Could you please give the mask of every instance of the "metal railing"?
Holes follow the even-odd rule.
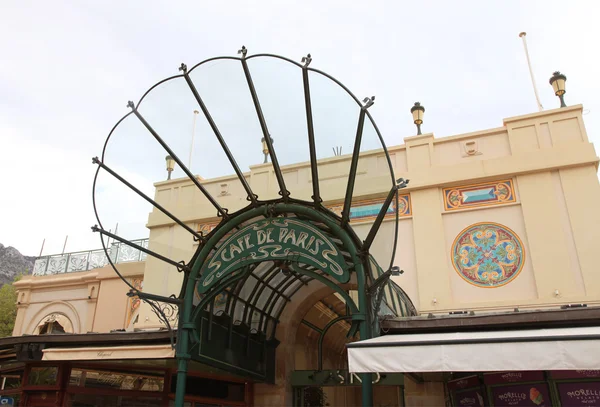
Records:
[[[103,267],[109,264],[105,251],[102,249],[97,250],[93,250],[38,257],[35,261],[33,272],[33,276],[43,276],[92,270]],[[121,263],[143,261],[147,258],[147,254],[131,246],[118,242],[113,242],[109,249],[109,254],[113,263]],[[148,249],[148,238],[144,239],[132,240],[133,243]]]

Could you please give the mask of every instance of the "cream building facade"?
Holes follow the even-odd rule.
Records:
[[[411,180],[409,186],[401,191],[405,209],[401,214],[395,263],[406,272],[396,280],[407,293],[421,314],[468,310],[487,311],[527,308],[537,309],[573,303],[600,304],[600,275],[596,272],[595,247],[600,235],[600,215],[594,208],[600,196],[597,174],[598,157],[587,136],[581,115],[582,107],[577,106],[504,119],[502,127],[439,139],[430,134],[405,138],[405,144],[388,148],[396,176]],[[472,225],[486,222],[507,226],[522,243],[522,263],[517,275],[508,283],[490,288],[467,279],[454,267],[451,254],[453,243],[462,230]],[[209,231],[217,222],[210,205],[199,205],[202,196],[188,179],[156,183],[156,201],[199,230]],[[383,201],[388,189],[385,158],[381,150],[364,153],[359,164],[356,208]],[[194,244],[187,234],[163,214],[156,210],[149,215],[150,247],[160,253],[164,250],[181,250],[181,258],[189,258],[194,250]],[[319,170],[327,206],[335,209],[344,197],[348,155],[320,161]],[[173,269],[154,259],[147,259],[144,285],[150,291],[169,295],[179,290],[182,280]],[[244,192],[233,176],[203,181],[208,191],[218,198],[219,203],[233,211],[246,205]],[[268,164],[253,166],[246,179],[259,196],[276,197],[278,189],[272,167]],[[286,184],[304,199],[311,199],[309,162],[282,168]],[[383,264],[390,250],[392,221],[383,226],[381,234],[387,238],[374,248],[374,256]],[[354,229],[364,238],[372,221],[368,218],[353,221]],[[469,191],[489,195],[490,189],[495,198],[468,201]],[[153,314],[142,306],[142,320],[153,326]]]
[[[550,310],[573,304],[585,304],[590,308],[600,305],[600,278],[595,261],[600,232],[600,213],[596,208],[600,193],[597,172],[599,159],[586,133],[580,104],[574,106],[504,119],[501,127],[443,138],[428,134],[404,138],[404,144],[388,148],[395,175],[411,181],[399,194],[397,247],[394,263],[405,271],[401,276],[392,277],[411,299],[420,317],[466,311],[481,314],[501,313],[514,310]],[[49,319],[59,320],[64,331],[75,334],[121,330],[135,332],[165,327],[148,305],[125,295],[129,290],[108,265],[94,269],[45,275],[49,265],[41,263],[38,271],[18,282],[18,313],[13,336],[36,335]],[[289,405],[293,398],[289,374],[295,369],[314,369],[316,336],[302,322],[333,311],[319,304],[319,315],[314,305],[332,293],[312,287],[306,288],[306,295],[294,297],[282,317],[285,321],[278,329],[278,359],[287,353],[286,361],[278,364],[276,385],[253,384],[254,405]],[[378,149],[361,154],[350,222],[358,235],[364,239],[389,190],[389,173],[384,151]],[[155,200],[197,231],[208,232],[220,221],[189,179],[176,179],[155,183]],[[149,292],[167,296],[181,291],[182,275],[175,268],[150,256],[122,262],[119,269],[130,282]],[[148,216],[148,249],[173,258],[190,259],[198,245],[187,232],[155,208]],[[319,160],[320,185],[325,205],[334,212],[342,211],[350,155]],[[247,205],[245,192],[235,176],[199,180],[221,205],[232,212]],[[445,402],[444,383],[416,383],[406,379],[403,389],[407,405],[434,405]],[[278,198],[278,186],[270,163],[252,166],[245,176],[253,191],[263,199]],[[311,200],[310,163],[300,163],[282,167],[286,183],[296,198]],[[393,249],[395,224],[391,215],[384,222],[371,252],[380,264],[386,264]],[[331,367],[342,366],[345,343],[342,330],[327,343]],[[329,400],[341,400],[342,395],[331,392]],[[65,272],[70,263],[66,258]]]

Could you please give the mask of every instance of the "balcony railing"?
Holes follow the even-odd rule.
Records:
[[[35,261],[33,272],[33,276],[39,276],[86,271],[103,267],[109,264],[108,259],[103,249],[68,253],[63,254],[38,257]],[[121,263],[143,261],[146,259],[147,254],[131,246],[119,242],[115,242],[110,245],[109,253],[111,260],[115,263]],[[138,239],[131,242],[145,248],[148,248],[148,239]]]

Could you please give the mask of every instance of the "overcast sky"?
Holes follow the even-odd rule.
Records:
[[[526,31],[531,58],[543,107],[559,107],[547,80],[556,69],[568,75],[566,104],[584,104],[586,129],[592,142],[600,142],[600,110],[597,45],[600,40],[600,27],[596,20],[600,9],[599,1],[494,1],[418,1],[342,1],[166,2],[162,1],[116,2],[2,1],[0,12],[0,166],[3,175],[0,196],[0,243],[18,248],[23,254],[38,255],[42,241],[46,237],[45,255],[60,252],[66,235],[70,235],[66,251],[99,248],[98,237],[88,230],[94,223],[91,198],[93,173],[92,156],[100,155],[104,140],[115,123],[127,112],[127,100],[138,100],[148,88],[161,79],[177,74],[181,61],[190,66],[212,56],[233,55],[244,44],[251,53],[277,53],[299,61],[307,52],[313,55],[312,66],[337,77],[359,97],[376,95],[376,104],[370,109],[388,145],[403,144],[403,138],[415,134],[409,110],[417,99],[427,108],[423,130],[441,137],[502,126],[503,118],[537,111],[519,31]],[[277,146],[288,145],[282,137],[301,133],[301,96],[299,83],[288,82],[286,68],[256,62],[252,67]],[[207,65],[204,83],[199,85],[213,102],[214,114],[232,125],[227,135],[236,147],[242,168],[261,162],[260,139],[244,137],[240,129],[254,135],[256,123],[248,124],[242,108],[218,97],[236,89],[242,77],[225,63]],[[113,146],[115,167],[147,187],[164,176],[164,153],[136,140],[133,129],[127,141],[125,127],[121,141]],[[116,223],[129,238],[142,237],[147,211],[109,188],[99,192],[107,229]],[[177,129],[171,136],[187,159],[192,112],[160,113],[180,95],[176,84],[149,100],[145,112],[164,130]],[[342,145],[348,153],[354,134],[346,134],[343,126],[355,127],[356,119],[333,90],[315,80],[317,110],[328,113],[338,132],[323,141],[322,156],[327,156],[333,145]],[[205,147],[201,123],[192,170],[206,177],[220,175]]]

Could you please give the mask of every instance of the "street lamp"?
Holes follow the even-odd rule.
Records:
[[[560,107],[567,107],[564,101],[564,95],[566,92],[565,87],[565,83],[567,78],[563,73],[562,75],[559,71],[555,71],[549,81],[553,88],[555,95],[559,97],[561,103]]]
[[[175,165],[175,160],[169,155],[168,154],[165,158],[166,162],[166,169],[168,172],[168,176],[167,180],[170,180],[171,178],[171,174],[174,169]]]
[[[420,102],[415,102],[413,107],[412,107],[410,111],[411,111],[413,117],[414,123],[417,127],[417,135],[421,135],[421,125],[423,122],[423,115],[425,111],[425,107],[421,106]]]
[[[267,143],[264,137],[261,139],[262,147],[262,151],[264,155],[264,162],[262,163],[267,163],[268,161],[269,150],[268,147]],[[273,143],[273,138],[269,136],[271,142],[271,146]]]

